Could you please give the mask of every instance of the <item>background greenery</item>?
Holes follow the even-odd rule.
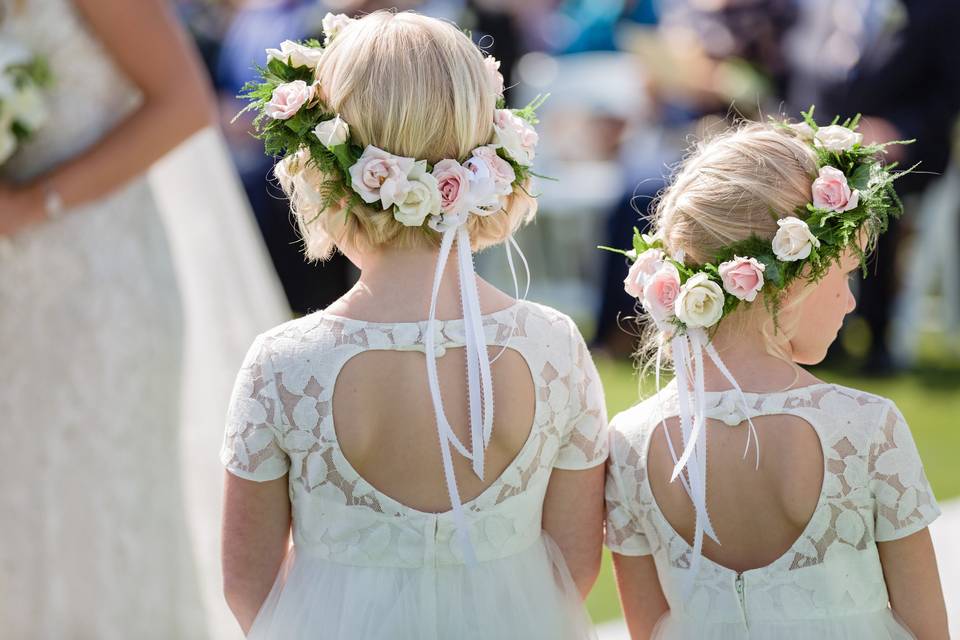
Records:
[[[960,409],[960,361],[937,339],[928,337],[923,344],[918,365],[909,371],[893,378],[870,378],[858,373],[858,361],[852,360],[840,366],[816,368],[813,373],[824,380],[869,391],[893,399],[908,420],[922,457],[928,477],[939,500],[960,496],[960,472],[955,465],[955,455],[960,449],[960,429],[956,425]],[[630,362],[599,358],[596,363],[604,383],[608,409],[611,417],[635,403],[640,395],[639,380]],[[595,623],[621,617],[609,554],[605,551],[601,574],[588,600],[588,608]],[[645,381],[644,397],[653,392],[652,385]]]

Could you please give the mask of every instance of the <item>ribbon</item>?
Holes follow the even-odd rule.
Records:
[[[445,480],[458,538],[466,563],[471,566],[476,563],[476,554],[470,539],[463,503],[460,496],[453,467],[452,449],[471,461],[473,472],[482,480],[484,476],[485,450],[492,436],[494,405],[491,365],[508,347],[517,330],[515,316],[511,333],[506,343],[494,359],[489,358],[480,305],[469,235],[465,222],[443,230],[432,290],[427,329],[424,339],[428,380],[436,420]],[[464,326],[464,344],[467,363],[468,409],[471,445],[469,450],[453,431],[443,408],[436,362],[437,319],[436,310],[440,286],[454,243],[456,243],[460,295]],[[530,278],[529,266],[525,257],[514,239],[510,237],[507,242],[507,258],[514,284],[517,299],[520,299],[518,281],[512,253],[512,248],[517,251],[525,269],[527,279],[524,300],[529,290]]]
[[[700,328],[690,328],[683,334],[674,334],[670,341],[674,358],[678,397],[678,410],[683,441],[683,451],[678,457],[666,428],[666,416],[661,403],[661,421],[674,465],[671,482],[679,478],[693,505],[695,516],[694,536],[690,566],[685,580],[684,589],[688,595],[692,591],[702,558],[704,535],[721,544],[712,525],[706,503],[706,464],[707,454],[706,395],[704,379],[704,352],[736,391],[743,406],[749,427],[747,442],[743,457],[747,455],[752,439],[756,447],[756,466],[759,467],[759,437],[750,415],[750,409],[743,391],[710,342],[706,332]],[[663,344],[660,344],[656,358],[656,381],[658,397],[660,390],[660,370]]]

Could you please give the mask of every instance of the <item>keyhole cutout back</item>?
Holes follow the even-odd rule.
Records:
[[[757,470],[754,448],[744,460],[743,453],[747,440],[747,422],[732,426],[720,420],[708,419],[707,474],[707,507],[720,544],[705,536],[702,555],[715,563],[738,573],[767,566],[792,549],[809,524],[821,499],[825,469],[821,442],[815,429],[804,419],[794,415],[778,414],[752,417],[761,441],[760,465]],[[679,481],[669,482],[673,464],[663,427],[659,424],[651,437],[647,458],[650,486],[656,506],[670,525],[688,544],[692,544],[695,520],[691,502]],[[666,420],[666,428],[677,451],[682,450],[679,418],[673,417]]]
[[[434,412],[427,383],[425,353],[414,351],[368,350],[355,355],[343,365],[337,377],[333,395],[332,417],[334,430],[342,454],[359,475],[377,490],[398,502],[418,511],[440,513],[451,508],[445,484]],[[528,364],[519,352],[508,347],[492,365],[495,408],[492,437],[486,452],[484,476],[482,480],[473,473],[470,460],[454,452],[453,463],[461,499],[466,502],[476,498],[496,482],[523,449],[531,434],[536,406],[533,378]],[[470,447],[465,351],[462,347],[447,347],[437,361],[438,375],[446,416],[461,442]],[[487,353],[491,359],[501,352],[501,348],[490,346]]]

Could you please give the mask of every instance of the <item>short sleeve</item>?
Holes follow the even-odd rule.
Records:
[[[567,470],[582,470],[594,467],[604,462],[608,453],[607,430],[607,418],[604,394],[599,374],[580,333],[571,320],[570,329],[572,333],[572,366],[570,376],[570,401],[569,412],[570,420],[565,429],[557,459],[554,464],[555,468]]]
[[[870,451],[869,459],[870,487],[875,499],[875,538],[879,543],[903,538],[923,529],[940,515],[940,510],[925,474],[919,454],[906,421],[894,403],[890,402],[880,429],[875,435]]]
[[[614,428],[610,429],[610,456],[608,460],[605,490],[605,544],[614,553],[633,556],[648,555],[652,553],[651,546],[641,524],[641,506],[637,497],[641,489],[640,483],[644,481],[645,475],[640,467],[640,457],[623,435]]]
[[[278,443],[277,434],[279,402],[269,353],[261,336],[251,345],[236,379],[228,408],[224,439],[220,454],[220,460],[227,470],[239,477],[260,482],[276,479],[288,472],[289,459]]]

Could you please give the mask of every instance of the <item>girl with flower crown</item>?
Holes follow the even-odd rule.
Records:
[[[613,419],[606,494],[606,542],[613,554],[623,608],[632,638],[697,639],[854,639],[947,638],[946,614],[928,524],[940,514],[906,422],[892,400],[820,380],[799,366],[819,363],[855,303],[847,281],[865,262],[867,250],[901,207],[891,184],[898,175],[879,161],[883,146],[864,146],[855,121],[819,127],[807,113],[803,123],[745,124],[695,148],[655,207],[651,236],[636,234],[625,288],[638,299],[649,322],[645,343],[659,392]],[[675,378],[660,389],[660,368],[672,360]]]
[[[512,233],[536,210],[527,188],[537,139],[533,109],[505,110],[497,65],[451,24],[409,13],[376,12],[358,20],[328,15],[324,42],[286,43],[269,51],[262,81],[247,88],[267,150],[282,157],[275,171],[298,219],[308,257],[320,259],[339,249],[362,270],[358,284],[330,307],[267,331],[256,339],[236,380],[221,457],[227,468],[223,552],[226,597],[248,638],[435,639],[470,638],[576,639],[594,636],[581,601],[599,573],[607,437],[603,396],[598,376],[574,323],[558,311],[504,294],[473,274],[472,252],[503,243],[514,266]]]

